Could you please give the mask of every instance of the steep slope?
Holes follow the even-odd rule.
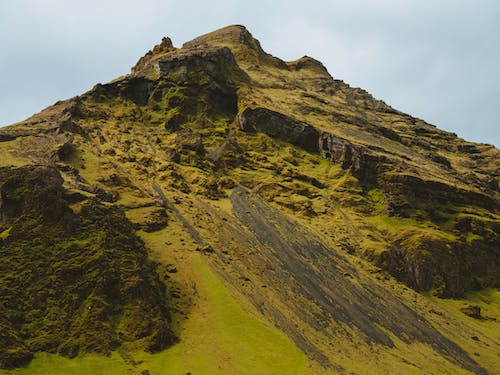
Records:
[[[0,307],[5,310],[2,367],[14,367],[29,361],[33,351],[56,351],[72,356],[84,351],[107,353],[118,348],[126,363],[136,370],[155,369],[156,357],[145,357],[145,366],[129,356],[142,356],[140,349],[155,351],[174,343],[176,334],[181,343],[166,351],[162,371],[185,371],[247,373],[250,366],[258,373],[289,373],[290,368],[303,366],[303,373],[374,373],[493,373],[498,364],[498,324],[493,307],[479,329],[474,322],[450,313],[398,284],[388,273],[418,291],[432,291],[433,295],[461,297],[469,290],[499,286],[500,215],[498,151],[491,145],[471,143],[394,109],[365,92],[333,79],[320,62],[308,57],[287,63],[268,54],[243,26],[231,26],[192,40],[177,50],[167,37],[132,68],[132,73],[67,101],[59,102],[27,120],[0,130],[1,166],[0,234],[3,260],[19,268],[29,258],[27,271],[43,263],[47,273],[29,280],[21,300],[28,301],[39,293],[41,280],[50,279],[59,258],[92,266],[59,279],[67,290],[116,268],[119,295],[109,294],[108,284],[93,290],[112,312],[99,314],[94,322],[75,329],[73,322],[89,322],[83,312],[93,295],[81,292],[64,319],[41,323],[26,311],[35,302],[26,302],[22,307],[8,302],[21,296],[18,278],[7,279]],[[18,193],[27,183],[8,176],[35,173],[54,177],[46,186],[57,190],[57,199],[44,195],[29,196],[28,202],[38,202],[39,227],[26,219]],[[207,263],[223,282],[233,298],[226,306],[241,305],[245,313],[224,314],[204,299],[229,300],[211,291],[204,276]],[[224,354],[214,360],[178,362],[183,350],[201,353],[212,346]],[[106,325],[108,339],[95,346],[88,333],[93,323]],[[232,319],[250,330],[247,342],[238,351]],[[275,347],[259,350],[264,343],[251,337],[258,328]],[[306,353],[307,366],[297,354],[291,362],[276,360],[285,352]],[[144,239],[150,255],[163,264],[159,272],[147,257],[145,247],[136,235]],[[42,317],[50,308],[56,314],[69,308],[47,304],[39,311]],[[42,342],[39,332],[52,333],[57,329],[59,336]],[[208,327],[196,323],[199,316],[214,316]],[[195,327],[211,340],[192,340],[197,331],[188,327]],[[94,256],[102,250],[113,259],[112,264]],[[60,226],[55,226],[45,214],[47,207]],[[57,292],[60,288],[52,281],[43,288]],[[170,293],[165,293],[160,278],[164,279]],[[108,245],[107,236],[120,238]],[[63,266],[62,275],[74,273]],[[37,236],[28,240],[27,230]],[[127,288],[131,283],[145,289]],[[227,334],[218,335],[219,325]],[[76,245],[80,254],[71,255]],[[33,254],[47,254],[38,260]],[[253,365],[243,358],[255,358]]]
[[[0,279],[2,302],[0,306],[2,330],[2,345],[0,351],[0,364],[2,368],[12,368],[27,363],[37,351],[59,352],[73,358],[81,351],[108,354],[123,342],[142,342],[146,350],[153,351],[161,350],[175,342],[176,338],[170,329],[170,316],[165,304],[165,286],[160,280],[155,265],[149,260],[143,243],[134,233],[131,224],[119,210],[105,206],[92,199],[83,205],[77,215],[68,206],[68,200],[81,201],[84,197],[74,194],[65,197],[61,177],[55,168],[39,166],[14,169],[0,169],[2,213],[1,223],[7,226],[0,241],[0,256],[2,260]]]

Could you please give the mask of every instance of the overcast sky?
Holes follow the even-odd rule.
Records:
[[[294,60],[304,55],[312,56],[323,62],[333,76],[353,86],[363,88],[394,107],[470,140],[500,145],[500,1],[494,0],[323,0],[294,1],[268,0],[239,1],[219,0],[203,1],[181,0],[0,0],[0,125],[6,125],[26,118],[58,100],[81,94],[99,82],[104,83],[128,72],[138,59],[164,36],[170,36],[176,46],[199,35],[230,24],[244,24],[259,41],[266,51],[285,60]]]

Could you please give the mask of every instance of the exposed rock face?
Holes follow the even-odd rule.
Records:
[[[362,331],[366,336],[367,340],[391,347],[395,345],[387,333],[391,332],[404,340],[431,343],[435,348],[472,371],[481,373],[482,369],[476,367],[462,350],[443,337],[428,324],[422,317],[415,316],[413,311],[398,301],[388,298],[385,291],[367,280],[354,282],[350,278],[357,278],[356,270],[332,249],[325,248],[321,241],[303,227],[289,220],[274,209],[268,206],[259,198],[240,188],[235,188],[231,196],[234,212],[238,220],[227,226],[221,223],[220,236],[229,231],[231,235],[246,245],[243,252],[248,254],[248,249],[256,248],[265,253],[262,259],[274,265],[272,272],[263,272],[262,277],[271,289],[288,285],[285,304],[299,319],[304,320],[316,330],[327,335],[332,329],[328,322],[343,322]],[[234,267],[233,272],[242,276],[255,260],[252,256],[242,254],[237,264],[230,264],[225,267]],[[320,362],[326,357],[316,348],[307,347],[311,342],[303,343],[300,333],[292,326],[284,328],[304,346],[305,351],[312,351]],[[314,308],[301,306],[293,303],[297,295],[309,296],[314,302]],[[268,314],[277,316],[276,321],[279,321],[281,313],[274,308],[273,304],[262,303],[261,307]],[[241,288],[253,298],[257,299],[258,292]],[[316,263],[312,268],[305,259]],[[374,299],[378,303],[369,303]],[[399,336],[402,331],[405,336]]]
[[[464,314],[476,319],[480,319],[482,318],[481,313],[481,309],[479,306],[471,305],[470,306],[466,306],[468,307],[461,308],[461,312],[465,313]]]
[[[59,173],[54,169],[46,169],[26,168],[18,170],[12,170],[9,168],[2,168],[0,171],[0,212],[4,222],[8,221],[23,215],[28,215],[34,212],[41,215],[47,223],[52,224],[59,222],[69,224],[70,220],[71,212],[64,202],[64,195],[61,187],[63,180]]]
[[[259,43],[250,33],[245,27],[238,25],[227,27],[215,32],[204,35],[183,44],[183,49],[190,50],[188,49],[206,48],[210,46],[219,46],[223,45],[236,47],[237,51],[243,54],[246,60],[255,63],[261,62],[270,56],[264,52]]]
[[[318,141],[320,134],[316,128],[278,113],[265,108],[258,108],[254,109],[246,108],[238,117],[240,129],[247,132],[263,132],[270,136],[293,144],[311,152],[318,152]]]
[[[206,48],[195,48],[170,54],[163,58],[157,61],[154,65],[159,74],[164,73],[174,74],[177,73],[181,79],[188,80],[190,75],[202,72],[206,74],[216,81],[220,81],[227,82],[230,77],[231,73],[236,67],[236,62],[232,53],[228,47],[208,47]]]
[[[147,65],[151,64],[151,61],[154,60],[156,56],[164,54],[176,50],[172,43],[171,39],[167,37],[163,37],[160,44],[156,45],[153,49],[147,52],[145,56],[142,57],[132,69],[131,68],[132,73],[137,73],[146,68]]]

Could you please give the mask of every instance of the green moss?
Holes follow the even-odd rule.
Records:
[[[27,368],[20,368],[9,371],[9,374],[16,375],[64,375],[68,374],[77,375],[92,375],[97,374],[122,375],[134,371],[134,366],[126,363],[118,353],[114,352],[110,356],[94,355],[84,355],[71,359],[65,358],[55,354],[43,353],[37,353]]]
[[[382,191],[378,189],[370,189],[366,194],[366,199],[368,203],[371,207],[374,214],[382,214],[385,210],[385,199]]]
[[[12,228],[13,227],[9,227],[9,228],[0,233],[0,240],[5,240],[9,235]]]
[[[392,232],[398,231],[402,229],[415,227],[417,225],[416,221],[412,219],[404,218],[392,217],[384,215],[378,215],[376,216],[367,218],[367,221],[371,223],[384,230]]]
[[[192,276],[196,282],[196,288],[201,298],[190,314],[189,319],[178,324],[176,329],[180,337],[179,343],[169,349],[156,354],[151,354],[141,351],[129,351],[122,347],[118,352],[114,352],[109,356],[81,355],[71,360],[55,355],[38,353],[28,368],[15,370],[12,374],[80,374],[84,375],[97,373],[122,374],[132,370],[138,373],[148,369],[152,374],[217,374],[217,373],[238,375],[255,374],[309,374],[306,357],[283,333],[243,309],[222,282],[210,269],[199,256],[195,255],[190,264]]]
[[[480,235],[475,234],[471,232],[467,232],[466,237],[466,242],[470,245],[471,245],[473,241],[478,240],[480,241],[483,240],[485,239]]]
[[[145,361],[141,368],[150,369],[152,373],[173,374],[182,374],[186,373],[203,374],[225,373],[230,374],[255,374],[259,373],[278,374],[304,374],[307,361],[305,356],[287,337],[272,326],[247,312],[243,309],[202,259],[196,256],[191,264],[192,269],[197,281],[196,286],[199,295],[203,297],[198,307],[192,311],[188,320],[180,325],[180,342],[166,351],[152,355],[140,352],[135,355],[136,359]]]
[[[159,278],[155,264],[148,259],[147,250],[130,223],[119,209],[106,207],[95,201],[84,204],[78,216],[70,210],[63,198],[62,180],[55,169],[39,167],[3,172],[3,183],[0,188],[7,209],[10,234],[3,240],[0,249],[0,307],[1,317],[12,332],[9,336],[9,344],[0,347],[0,363],[7,368],[18,366],[18,348],[27,348],[30,352],[43,351],[58,352],[71,358],[82,352],[94,352],[108,354],[123,342],[140,341],[143,348],[152,351],[161,350],[176,340],[169,328],[169,314],[164,304],[166,300],[165,288]],[[9,211],[8,207],[18,207],[18,211]]]

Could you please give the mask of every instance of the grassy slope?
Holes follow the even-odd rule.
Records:
[[[185,373],[226,374],[303,374],[307,362],[303,353],[284,335],[268,324],[245,312],[220,281],[200,257],[196,253],[192,258],[192,264],[198,280],[197,289],[202,297],[186,323],[182,325],[180,334],[181,342],[165,352],[154,355],[142,355],[137,357],[149,363],[147,367],[152,373],[177,374]]]
[[[304,374],[311,373],[306,357],[285,335],[272,326],[243,309],[218,277],[211,270],[199,253],[192,251],[186,254],[176,253],[175,249],[181,246],[182,240],[188,237],[176,223],[171,223],[169,230],[174,232],[165,246],[166,231],[144,234],[147,244],[161,260],[176,256],[179,273],[173,275],[173,279],[180,277],[177,283],[194,285],[196,292],[193,296],[183,296],[182,298],[193,297],[189,319],[185,320],[180,314],[174,315],[174,324],[180,339],[180,343],[163,352],[153,355],[138,351],[129,352],[122,348],[121,355],[115,352],[111,357],[88,355],[71,360],[55,355],[38,353],[27,369],[19,369],[9,372],[9,374],[110,374],[139,373],[147,369],[152,374],[249,374]]]
[[[190,242],[190,237],[177,222],[170,222],[169,227],[170,234],[166,243],[163,231],[143,235],[147,245],[152,249],[160,261],[175,259],[175,265],[179,272],[172,275],[173,282],[178,283],[183,291],[191,290],[193,294],[184,293],[180,303],[189,298],[190,307],[187,321],[180,315],[174,315],[174,323],[177,327],[176,332],[179,336],[180,343],[166,351],[155,355],[140,354],[136,357],[146,361],[152,373],[173,374],[186,373],[249,374],[304,374],[307,364],[306,356],[284,334],[244,309],[223,283],[205,262],[200,253],[193,251],[195,245]]]
[[[461,340],[462,347],[471,354],[486,367],[492,369],[499,369],[500,359],[500,325],[500,290],[496,289],[484,289],[484,290],[473,292],[468,292],[464,299],[446,299],[438,298],[429,293],[425,294],[427,298],[451,314],[457,320],[458,324],[466,325],[472,328],[471,334],[467,337],[457,332],[456,340]],[[470,305],[475,305],[481,308],[482,319],[476,319],[463,314],[460,309]],[[445,327],[449,324],[445,323],[443,324],[437,324],[438,327]]]

